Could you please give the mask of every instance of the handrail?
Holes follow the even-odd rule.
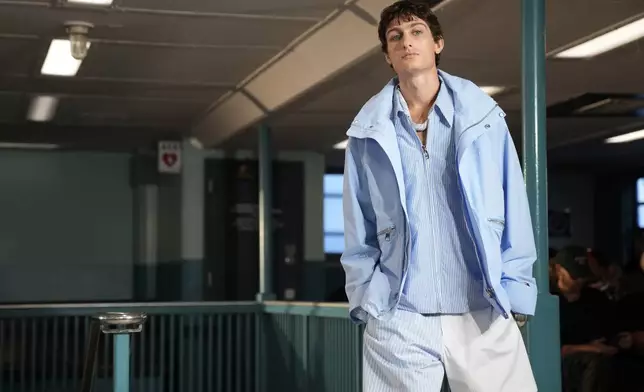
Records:
[[[106,303],[32,304],[0,305],[0,317],[31,316],[70,316],[93,315],[99,312],[112,311],[135,312],[144,312],[151,315],[160,314],[184,314],[199,312],[216,314],[229,313],[255,313],[261,309],[262,304],[252,301],[244,302],[165,302],[143,303]]]
[[[290,301],[267,301],[263,302],[263,311],[270,314],[282,314],[306,316],[313,316],[335,318],[341,318],[345,319],[349,318],[349,303],[327,302],[312,302]]]
[[[257,301],[197,301],[185,302],[108,302],[104,303],[100,302],[82,303],[42,303],[10,304],[0,305],[0,311],[3,310],[43,308],[80,308],[103,307],[117,307],[122,306],[134,308],[139,307],[168,307],[166,306],[177,307],[206,306],[220,306],[233,305],[237,306],[252,305],[257,305]]]

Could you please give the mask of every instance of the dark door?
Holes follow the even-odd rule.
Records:
[[[258,165],[254,160],[212,159],[206,161],[205,234],[205,300],[253,300],[259,289],[259,282]],[[275,162],[273,168],[273,214],[274,218],[273,271],[273,287],[278,298],[299,293],[299,269],[303,253],[304,179],[302,162]]]

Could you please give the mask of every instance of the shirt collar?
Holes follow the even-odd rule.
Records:
[[[448,88],[439,74],[439,79],[441,81],[437,97],[434,103],[432,110],[437,109],[437,111],[444,121],[451,127],[453,123],[454,113],[454,104]],[[397,114],[401,112],[410,117],[408,106],[400,90],[398,85],[395,90],[394,108]]]

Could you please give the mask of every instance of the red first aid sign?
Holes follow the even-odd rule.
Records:
[[[181,162],[182,164],[181,156],[182,150],[181,143],[177,141],[160,141],[158,144],[158,169],[160,173],[181,173]]]

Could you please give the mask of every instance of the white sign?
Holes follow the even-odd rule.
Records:
[[[182,147],[181,142],[175,141],[160,141],[158,144],[158,171],[161,173],[180,173],[182,164]]]

